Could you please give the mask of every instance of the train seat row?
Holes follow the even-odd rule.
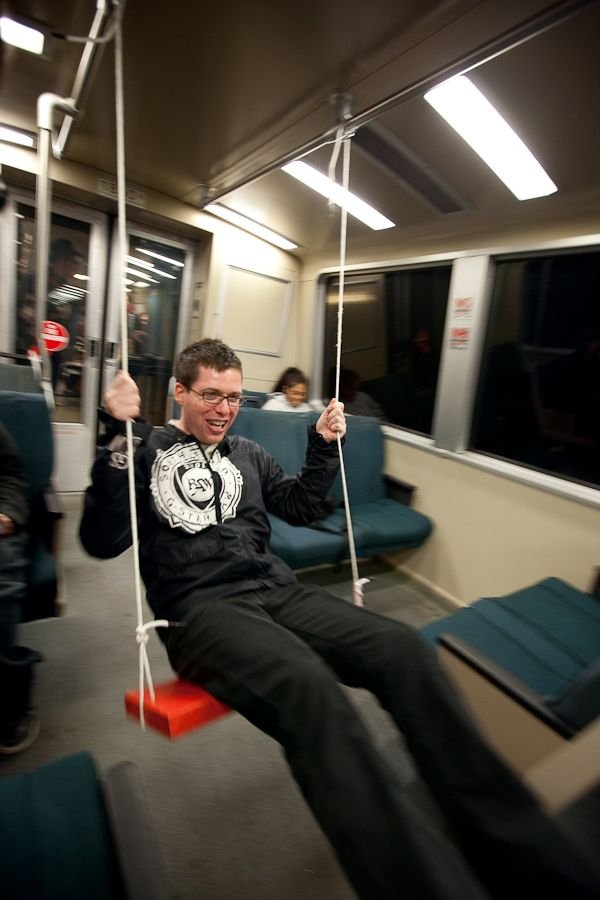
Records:
[[[485,598],[423,628],[421,633],[433,643],[439,638],[443,646],[460,653],[461,646],[474,661],[478,653],[492,665],[498,679],[501,671],[507,672],[506,689],[558,731],[568,737],[600,716],[600,600],[557,578],[551,577],[503,597]]]
[[[517,770],[550,812],[556,812],[588,796],[592,805],[600,800],[600,583],[599,577],[589,594],[553,576],[503,597],[485,598],[421,629],[424,637],[436,645],[439,659],[489,742],[513,769]]]
[[[357,555],[364,557],[420,546],[431,533],[432,524],[428,517],[408,506],[413,490],[410,486],[389,480],[383,475],[384,455],[383,435],[378,421],[370,417],[352,416],[347,419],[347,434],[343,452],[352,519],[353,532]],[[309,527],[292,526],[271,515],[271,544],[273,551],[294,569],[338,563],[350,555],[346,526],[341,479],[339,474],[332,488],[328,513]],[[303,466],[307,436],[307,426],[318,418],[317,413],[273,412],[242,406],[230,431],[260,443],[279,463],[288,474],[296,474]]]

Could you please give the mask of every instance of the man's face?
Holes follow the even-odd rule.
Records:
[[[219,372],[211,368],[199,367],[198,374],[190,389],[176,382],[175,391],[175,399],[182,408],[181,425],[183,430],[191,434],[202,444],[218,444],[223,439],[238,414],[239,408],[230,406],[225,397],[240,397],[242,393],[242,375],[238,369],[229,369]],[[208,391],[221,395],[221,399],[217,404],[208,402],[198,395]]]

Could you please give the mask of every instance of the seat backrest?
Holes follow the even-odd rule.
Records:
[[[317,413],[300,413],[271,411],[245,406],[240,409],[231,429],[231,433],[241,435],[263,446],[277,461],[287,474],[294,475],[300,470],[304,462],[307,443],[307,426],[318,419]]]
[[[120,763],[110,769],[103,779],[99,777],[94,760],[88,752],[80,752],[51,762],[35,770],[3,778],[0,782],[0,890],[5,898],[35,898],[39,900],[78,900],[84,896],[100,900],[167,900],[172,894],[161,855],[156,832],[137,768],[133,763]]]
[[[29,363],[22,365],[10,362],[0,361],[0,390],[6,390],[23,392],[42,393],[42,388],[40,384],[36,379],[34,370]]]
[[[53,897],[75,900],[86,895],[102,900],[123,897],[115,851],[94,763],[89,753],[78,753],[46,765],[39,769],[3,779],[0,785],[0,889],[5,897],[34,897],[44,900]]]
[[[307,427],[318,420],[318,413],[282,412],[242,407],[231,429],[231,434],[239,434],[260,444],[277,460],[287,474],[295,475],[304,464],[307,442]],[[377,420],[370,417],[347,416],[347,435],[343,450],[350,502],[361,503],[381,499],[385,494],[383,475],[383,435]],[[341,479],[338,475],[330,492],[339,499],[343,497]]]
[[[255,408],[261,408],[267,400],[268,394],[265,392],[243,389],[243,395],[246,401],[246,405]]]
[[[351,505],[359,504],[379,500],[386,496],[383,474],[384,456],[383,434],[378,420],[372,417],[351,415],[347,417],[347,434],[343,449],[343,454],[349,497]],[[330,492],[339,499],[343,499],[341,477],[339,473]]]
[[[17,445],[21,454],[30,497],[36,496],[50,483],[53,467],[53,435],[48,407],[44,395],[40,393],[27,393],[0,390],[0,420],[11,434]]]

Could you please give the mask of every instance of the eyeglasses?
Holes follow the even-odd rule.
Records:
[[[191,387],[186,388],[195,394],[199,397],[206,403],[210,405],[216,406],[225,400],[231,408],[239,408],[246,402],[246,398],[236,395],[223,395],[216,391],[212,390],[208,390],[200,392]]]

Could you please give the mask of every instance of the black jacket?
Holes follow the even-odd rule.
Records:
[[[171,424],[157,430],[143,421],[134,423],[136,487],[141,570],[149,604],[157,617],[180,618],[200,599],[211,596],[227,596],[264,587],[295,582],[291,569],[269,549],[270,529],[267,513],[272,513],[291,524],[305,525],[317,518],[339,467],[337,443],[328,444],[310,427],[305,465],[297,477],[289,477],[261,446],[241,436],[229,435],[214,450],[209,462],[197,441]],[[93,467],[91,486],[87,489],[79,536],[87,553],[100,558],[113,558],[131,546],[125,437],[116,431],[122,424],[111,420]]]
[[[0,512],[8,516],[17,527],[22,527],[27,521],[29,509],[26,494],[26,483],[22,464],[18,449],[12,437],[6,428],[0,422]]]

